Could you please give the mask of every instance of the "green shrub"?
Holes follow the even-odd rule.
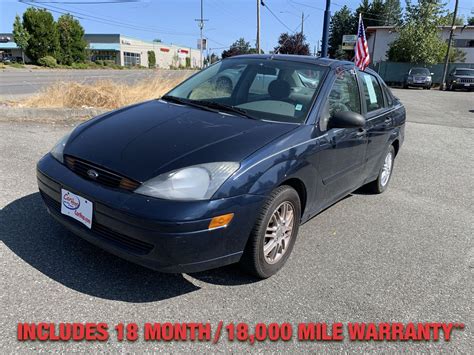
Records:
[[[90,65],[87,63],[72,63],[71,66],[71,68],[76,69],[86,69],[90,68]]]
[[[39,65],[53,68],[57,66],[57,62],[55,58],[51,56],[44,56],[38,60],[38,63]]]
[[[103,65],[105,66],[112,67],[116,65],[115,61],[113,60],[103,60]]]
[[[156,59],[155,52],[153,51],[149,51],[147,52],[148,56],[148,67],[151,68],[155,68],[156,64]]]

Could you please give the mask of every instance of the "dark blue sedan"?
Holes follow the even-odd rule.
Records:
[[[371,70],[359,71],[353,63],[302,56],[276,55],[250,55],[226,59],[196,74],[159,99],[130,106],[99,116],[80,125],[58,143],[36,166],[39,189],[51,215],[77,235],[118,256],[153,269],[166,272],[194,272],[238,262],[248,271],[263,278],[273,275],[286,263],[295,243],[299,226],[327,207],[362,186],[376,193],[382,193],[389,184],[395,159],[404,139],[405,109],[377,74]]]

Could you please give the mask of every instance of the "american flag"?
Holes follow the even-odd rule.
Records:
[[[366,36],[361,14],[359,14],[359,19],[357,39],[355,46],[355,56],[354,61],[356,66],[362,70],[364,70],[368,66],[370,62],[370,58]]]

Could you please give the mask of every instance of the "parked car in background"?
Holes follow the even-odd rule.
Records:
[[[9,64],[14,62],[14,58],[11,56],[4,56],[1,58],[1,62],[5,64]]]
[[[431,89],[432,85],[432,77],[433,73],[431,73],[429,69],[425,68],[411,68],[405,78],[403,85],[404,88],[415,87],[421,87],[424,89]]]
[[[249,272],[261,278],[272,276],[285,264],[294,246],[300,225],[362,186],[375,193],[383,193],[389,185],[396,156],[403,143],[406,114],[404,106],[375,72],[369,69],[361,71],[351,62],[292,55],[250,55],[227,58],[194,75],[159,99],[137,104],[106,113],[80,125],[62,139],[37,165],[38,186],[50,214],[72,232],[114,254],[147,267],[164,272],[195,272],[238,262]],[[218,79],[232,73],[232,88],[220,84]],[[343,216],[335,223],[345,223]]]
[[[446,86],[448,90],[465,89],[469,91],[474,90],[474,69],[466,68],[457,68],[450,72],[446,82]]]

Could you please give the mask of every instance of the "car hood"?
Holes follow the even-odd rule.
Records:
[[[88,161],[111,171],[142,182],[158,175],[178,168],[207,162],[226,161],[240,161],[269,142],[297,127],[293,124],[267,122],[207,111],[191,107],[173,104],[158,100],[155,100],[124,108],[95,118],[76,128],[69,139],[64,150],[64,154]]]
[[[461,79],[474,79],[474,76],[470,75],[453,75],[454,78]]]

